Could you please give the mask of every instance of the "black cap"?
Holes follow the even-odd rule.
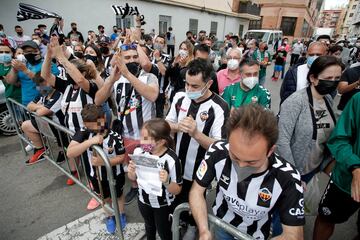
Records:
[[[27,40],[29,41],[25,41],[21,46],[22,50],[23,49],[26,47],[30,47],[35,49],[39,49],[39,47],[36,42],[35,42],[31,40]]]

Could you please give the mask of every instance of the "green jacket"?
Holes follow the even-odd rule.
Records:
[[[260,85],[258,84],[252,89],[246,92],[240,86],[240,82],[238,82],[228,86],[225,88],[222,96],[224,100],[228,103],[230,110],[232,107],[237,108],[243,105],[247,105],[248,104],[257,102],[258,103],[266,108],[270,109],[271,101],[271,99],[269,91]]]
[[[354,166],[360,166],[360,97],[360,93],[358,93],[351,98],[351,99],[347,104],[338,121],[328,141],[328,146],[336,161],[331,177],[334,183],[341,189],[351,195],[352,170]]]

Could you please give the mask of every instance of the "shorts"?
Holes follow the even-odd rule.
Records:
[[[360,207],[360,203],[354,201],[351,196],[347,193],[343,191],[334,184],[332,180],[330,180],[321,199],[319,206],[318,212],[321,217],[326,221],[334,224],[346,222]]]
[[[283,66],[281,65],[275,65],[274,71],[282,72],[281,71],[283,70]]]
[[[64,148],[65,146],[65,148],[69,145],[69,141],[66,134],[62,131],[57,131],[57,130],[53,125],[49,124],[50,128],[52,131],[57,141],[58,146],[61,147],[61,142],[62,142]],[[32,115],[30,120],[31,122],[31,123],[38,132],[39,130],[39,128],[37,123],[34,117]],[[60,132],[60,136],[59,134]],[[61,137],[61,141],[60,139]]]
[[[121,197],[123,193],[123,189],[125,184],[125,173],[115,176],[115,187],[117,199]],[[106,199],[110,197],[111,196],[110,193],[109,181],[107,179],[103,180],[105,179],[101,180],[101,183],[103,191],[103,198]],[[90,180],[93,186],[93,190],[98,194],[100,195],[100,190],[97,178],[95,177],[90,177]]]

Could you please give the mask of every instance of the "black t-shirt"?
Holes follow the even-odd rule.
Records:
[[[287,52],[284,50],[281,51],[280,49],[276,54],[275,63],[275,65],[283,65],[284,61],[286,60],[283,58],[287,56]]]
[[[341,77],[340,81],[347,82],[349,85],[359,80],[360,78],[360,66],[356,67],[350,68],[344,71]],[[354,95],[359,92],[360,92],[360,89],[353,89],[353,90],[346,93],[342,94],[338,107],[339,110],[343,110],[345,107],[347,103],[352,97]]]

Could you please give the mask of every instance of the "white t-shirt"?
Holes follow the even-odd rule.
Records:
[[[298,66],[297,73],[297,86],[296,91],[298,91],[302,89],[307,87],[308,86],[307,75],[309,71],[309,66],[308,68],[307,64],[303,64],[303,65]]]

